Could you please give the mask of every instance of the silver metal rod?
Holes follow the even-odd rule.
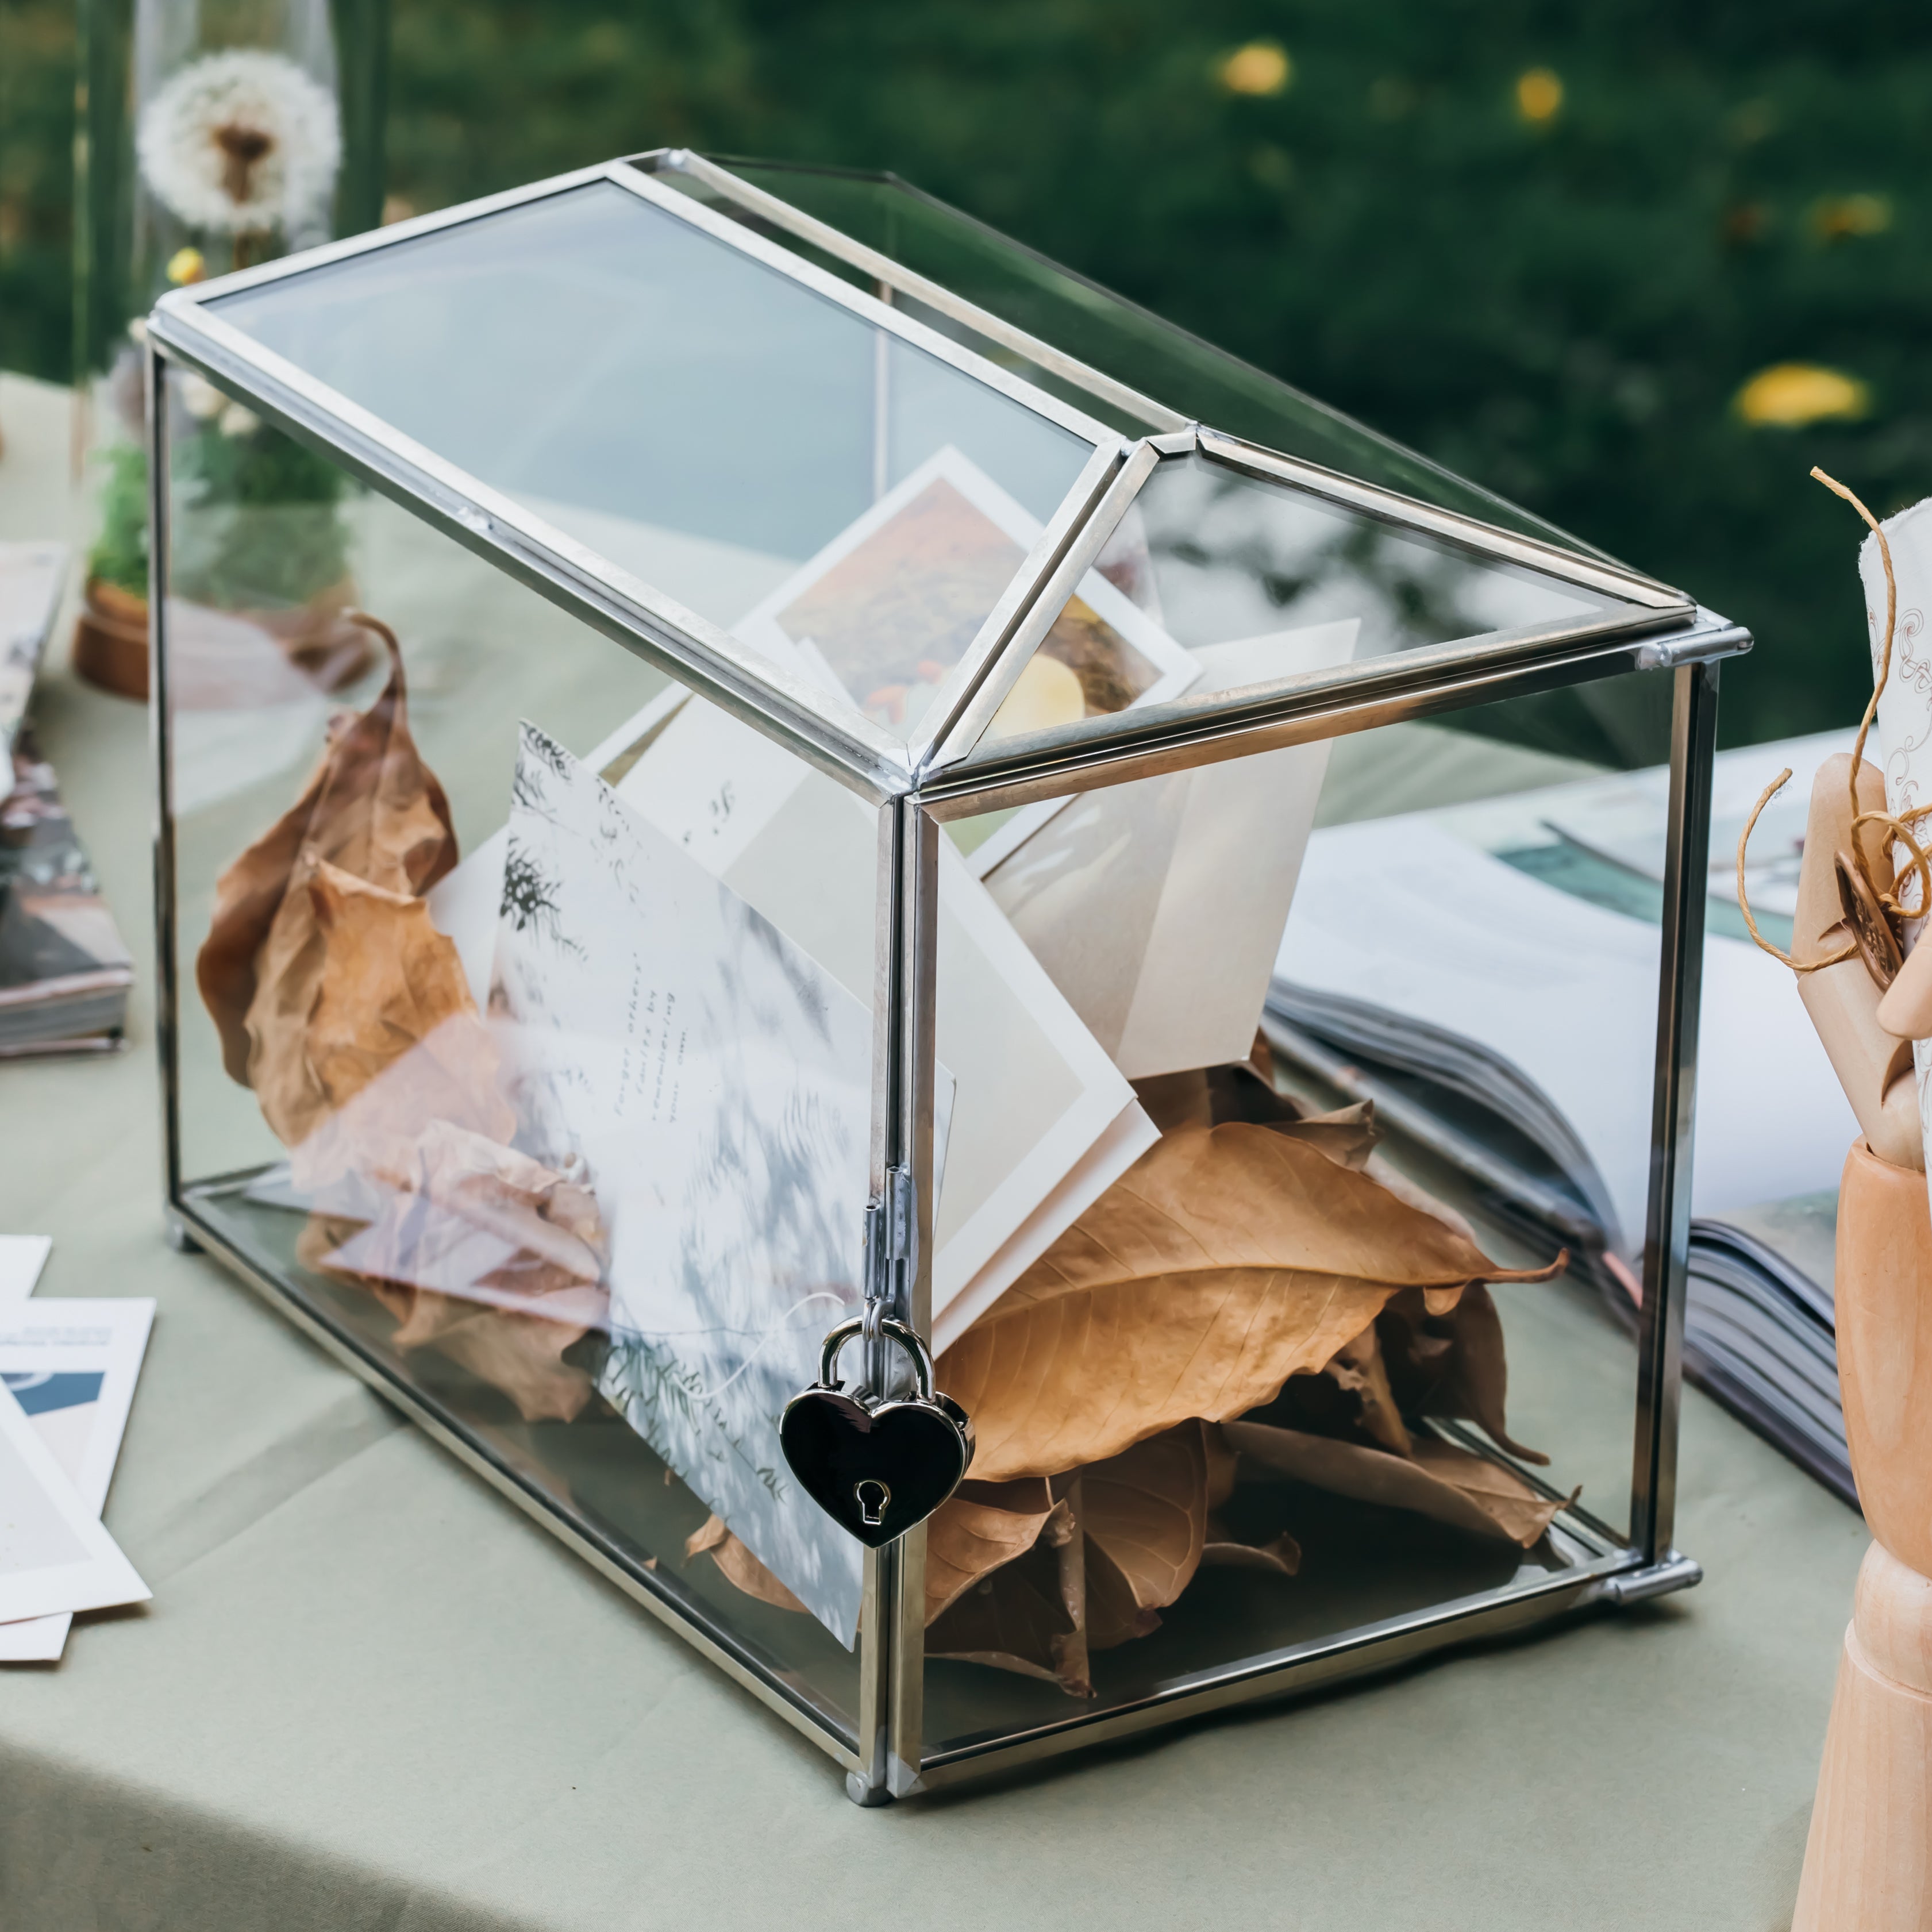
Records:
[[[1263,479],[1283,482],[1365,514],[1414,528],[1592,590],[1657,609],[1691,613],[1695,603],[1683,593],[1624,568],[1414,499],[1205,427],[1199,431],[1199,450],[1211,459]]]
[[[935,721],[934,733],[944,733],[941,741],[922,762],[920,745],[912,750],[916,769],[940,770],[964,760],[982,737],[1009,692],[1161,458],[1152,445],[1144,440],[1133,446],[1068,541],[1050,571],[1035,585],[982,676],[949,721]]]
[[[987,1742],[942,1750],[929,1755],[922,1769],[922,1786],[929,1790],[1005,1771],[1071,1750],[1119,1738],[1187,1718],[1266,1699],[1296,1694],[1462,1642],[1522,1629],[1600,1600],[1605,1579],[1640,1567],[1636,1552],[1618,1550],[1573,1568],[1526,1580],[1154,1686],[1141,1697],[1088,1714],[1079,1714]],[[1684,1587],[1697,1580],[1694,1564],[1665,1582],[1664,1587]]]
[[[920,796],[927,809],[943,821],[1272,749],[1546,691],[1642,668],[1640,642],[1579,626],[1560,631],[1507,634],[1472,657],[1461,646],[1394,654],[1382,660],[1288,680],[1256,699],[1229,693],[1118,715],[1106,740],[1076,724],[988,748],[921,782]],[[1750,648],[1750,632],[1718,621],[1703,640],[1710,650],[1736,655]]]
[[[172,1213],[183,1186],[180,1108],[177,903],[167,643],[167,604],[172,511],[169,496],[170,452],[168,428],[167,365],[160,346],[150,336],[143,362],[148,463],[148,724],[154,785],[152,842],[154,924],[155,1018],[158,1059],[162,1071],[161,1094],[165,1198]]]
[[[455,206],[387,224],[172,291],[186,302],[199,304],[217,302],[226,296],[301,274],[346,260],[386,248],[567,192],[607,177],[608,163],[599,163]]]
[[[740,645],[734,637],[444,460],[220,320],[174,302],[165,296],[150,320],[150,332],[170,353],[245,399],[277,427],[324,452],[431,524],[874,803],[905,792],[910,782],[904,748],[878,726]]]
[[[1696,662],[1675,670],[1648,1214],[1644,1251],[1630,1514],[1630,1540],[1649,1564],[1661,1563],[1671,1554],[1674,1526],[1682,1354],[1690,1211],[1696,1078],[1719,666]]]
[[[910,800],[892,807],[900,819],[898,889],[895,910],[899,929],[896,1090],[898,1162],[912,1175],[915,1202],[914,1264],[904,1286],[904,1304],[898,1312],[923,1341],[930,1343],[934,1212],[936,1202],[933,1129],[936,1072],[939,827]],[[892,1580],[894,1630],[891,1659],[887,1776],[896,1796],[916,1790],[922,1746],[926,1528],[922,1523],[900,1540]]]
[[[194,1240],[337,1360],[628,1596],[684,1639],[759,1701],[850,1771],[858,1763],[850,1715],[818,1700],[793,1672],[782,1670],[679,1586],[671,1565],[646,1569],[631,1550],[601,1533],[594,1525],[566,1511],[556,1499],[478,1438],[470,1425],[366,1350],[361,1340],[308,1305],[272,1268],[260,1264],[236,1244],[220,1224],[200,1210],[192,1196],[183,1195],[174,1202]]]

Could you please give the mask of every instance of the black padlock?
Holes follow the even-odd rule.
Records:
[[[856,1316],[836,1326],[824,1339],[818,1381],[788,1403],[779,1424],[780,1440],[788,1463],[804,1489],[840,1526],[868,1547],[879,1547],[896,1539],[932,1514],[954,1491],[970,1464],[974,1448],[971,1423],[960,1406],[934,1390],[932,1358],[914,1330],[890,1317],[877,1321],[877,1333],[904,1350],[914,1365],[916,1393],[910,1398],[884,1396],[866,1390],[848,1394],[838,1384],[838,1360],[846,1343],[865,1332],[866,1318]]]

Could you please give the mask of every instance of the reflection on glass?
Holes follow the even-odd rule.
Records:
[[[956,662],[1091,452],[1082,439],[939,358],[619,188],[598,182],[218,299],[214,312],[398,430],[699,614],[752,641],[776,594],[838,549],[922,467],[944,458],[981,476],[1011,512],[998,520],[1005,547],[902,546],[896,592],[927,637],[908,661],[858,665],[833,687],[895,729],[908,723],[904,692]]]
[[[1286,486],[1263,482],[1196,455],[1163,462],[1148,483],[1102,561],[1102,568],[1121,574],[1174,635],[1190,647],[1316,623],[1352,620],[1360,627],[1354,655],[1359,658],[1590,615],[1614,607],[1613,600],[1564,581],[1403,530]]]
[[[795,1489],[776,1446],[776,1410],[814,1372],[824,1329],[856,1301],[871,1122],[869,1010],[724,876],[725,861],[651,814],[646,778],[694,700],[446,540],[322,466],[331,576],[350,585],[329,607],[358,656],[310,663],[255,608],[286,555],[285,515],[188,479],[170,521],[176,591],[220,592],[231,608],[171,597],[166,643],[178,908],[182,1142],[190,1198],[242,1252],[631,1563],[797,1681],[837,1726],[849,1709],[860,1580],[856,1550]],[[867,807],[757,739],[766,762],[830,794],[844,837],[818,843],[819,899],[850,914],[849,954],[871,959],[875,827]],[[685,762],[682,802],[702,812],[735,776]],[[256,462],[318,464],[256,424]]]
[[[1480,520],[1576,547],[1574,539],[1236,358],[896,179],[830,170],[735,160],[726,164],[740,178],[813,216],[1180,416]],[[1069,398],[1130,435],[1148,433],[1149,424],[1028,364],[1028,379]],[[908,310],[1004,361],[1015,354],[905,298]],[[676,171],[661,177],[761,230],[768,226]],[[780,229],[769,227],[772,239],[832,266]]]

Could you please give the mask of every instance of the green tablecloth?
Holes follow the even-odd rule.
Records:
[[[62,1664],[0,1672],[0,1926],[22,1932],[150,1927],[183,1932],[731,1926],[1367,1928],[1673,1928],[1762,1932],[1789,1924],[1839,1640],[1865,1534],[1858,1519],[1694,1391],[1686,1391],[1679,1542],[1708,1572],[1694,1592],[1420,1666],[1310,1702],[1252,1712],[1051,1766],[1022,1780],[868,1813],[848,1804],[835,1767],[386,1407],[212,1262],[170,1252],[162,1240],[150,981],[143,975],[130,1053],[115,1062],[0,1066],[0,1229],[55,1237],[43,1294],[154,1294],[160,1309],[106,1520],[155,1592],[143,1610],[79,1619]],[[149,912],[146,722],[139,709],[78,687],[56,664],[39,702],[42,736],[129,939],[145,954]],[[65,520],[64,398],[0,381],[0,536],[50,535]]]

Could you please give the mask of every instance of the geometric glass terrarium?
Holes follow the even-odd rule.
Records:
[[[1672,1544],[1678,1383],[1717,661],[1750,639],[1695,604],[891,180],[665,152],[614,162],[168,296],[150,324],[161,944],[170,1216],[371,1383],[838,1760],[866,1802],[1697,1578]],[[276,538],[170,464],[190,375],[337,476],[354,614],[376,660],[358,684],[327,696],[275,632],[170,587],[182,559]],[[831,1328],[872,1308],[910,1327],[977,1432],[968,1479],[928,1522],[868,1552],[803,1495],[776,1432]],[[841,1358],[848,1381],[878,1392],[906,1378],[903,1352],[874,1336]],[[1613,796],[1613,850],[1577,829]]]

